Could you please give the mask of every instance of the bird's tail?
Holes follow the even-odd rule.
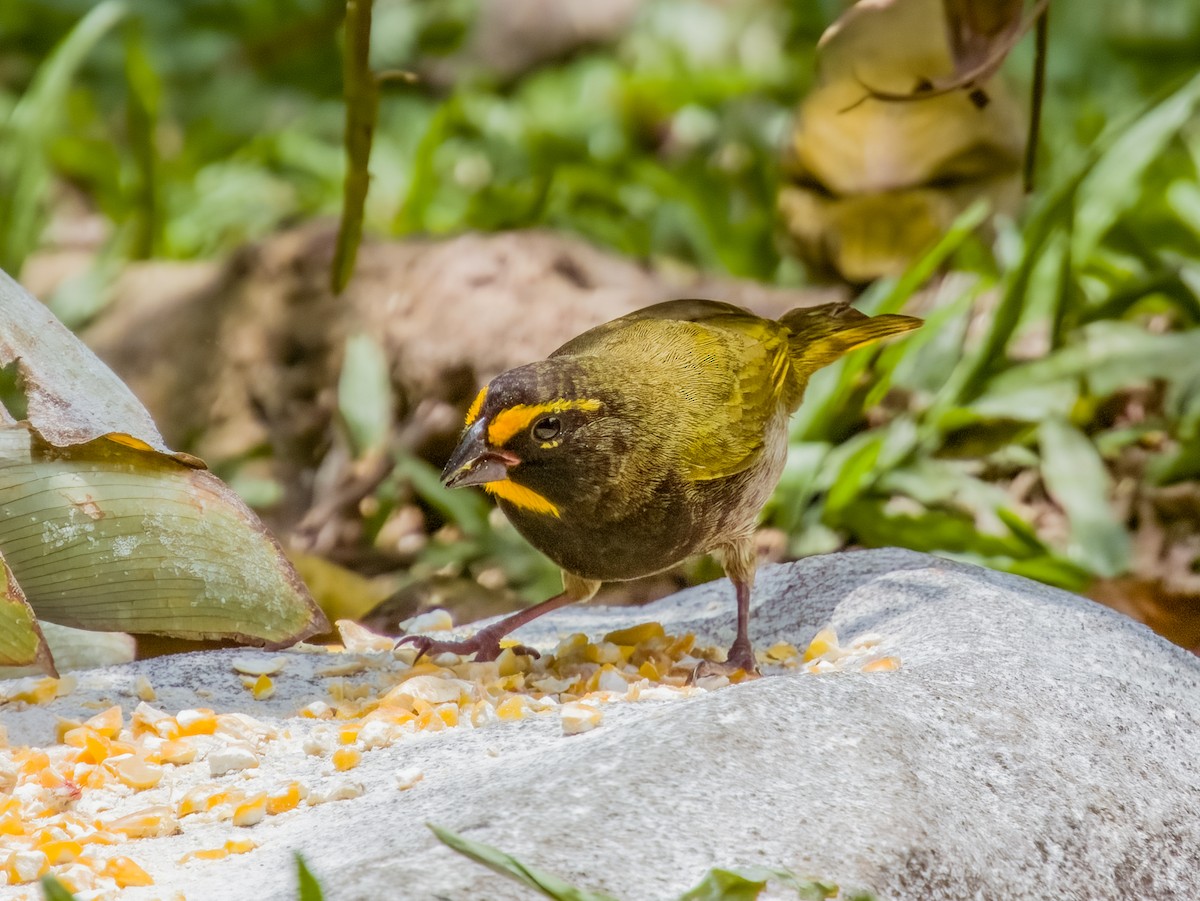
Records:
[[[842,302],[796,309],[785,314],[780,320],[790,333],[788,340],[791,362],[802,379],[806,380],[809,375],[855,349],[893,335],[904,333],[923,325],[923,320],[903,315],[887,314],[871,317]]]

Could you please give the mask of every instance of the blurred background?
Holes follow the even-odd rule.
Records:
[[[1036,36],[1014,30],[1036,7],[923,0],[845,4],[831,0],[374,0],[369,62],[380,91],[357,268],[343,293],[329,287],[346,177],[343,0],[7,0],[0,8],[0,267],[21,280],[134,387],[176,449],[200,455],[273,526],[325,610],[386,630],[434,605],[465,621],[557,592],[557,571],[521,541],[480,493],[442,491],[436,477],[476,388],[502,369],[538,358],[589,325],[669,296],[718,296],[768,313],[843,296],[870,313],[904,309],[929,320],[909,341],[851,357],[817,376],[794,423],[788,467],[759,535],[763,559],[782,560],[854,546],[902,545],[1013,572],[1087,594],[1147,623],[1183,646],[1200,650],[1200,14],[1194,0],[1050,5],[1033,190],[1025,191]],[[606,590],[601,602],[638,602],[721,573],[701,560],[675,573]],[[957,78],[1012,43],[999,71]],[[965,20],[984,44],[952,38]]]

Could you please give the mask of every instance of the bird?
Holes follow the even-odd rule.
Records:
[[[786,462],[789,417],[799,407],[810,375],[855,348],[919,327],[921,319],[895,314],[869,316],[842,302],[797,308],[775,321],[721,300],[685,299],[655,304],[590,329],[541,360],[507,370],[485,385],[470,404],[461,436],[440,477],[446,487],[480,486],[493,497],[517,531],[562,570],[563,593],[490,624],[463,640],[437,640],[421,635],[403,636],[397,643],[414,645],[420,655],[450,652],[484,661],[498,658],[501,639],[531,620],[560,607],[592,598],[604,582],[631,580],[666,570],[696,554],[716,553],[736,591],[736,636],[726,655],[725,668],[758,672],[749,632],[751,595],[757,564],[754,536],[760,511],[776,487]],[[518,644],[518,653],[536,653]]]

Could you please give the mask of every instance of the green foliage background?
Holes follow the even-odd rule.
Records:
[[[1107,1],[1053,4],[1043,146],[1037,191],[1020,223],[1002,223],[992,247],[971,234],[975,211],[905,278],[873,285],[859,303],[866,310],[896,310],[941,264],[950,267],[927,329],[876,356],[858,355],[819,376],[796,423],[788,472],[766,515],[790,535],[792,554],[829,550],[850,540],[944,552],[1076,588],[1134,565],[1128,524],[1111,503],[1117,475],[1149,490],[1200,476],[1200,117],[1200,8],[1191,0]],[[785,284],[803,284],[803,270],[779,252],[773,211],[780,153],[792,111],[811,81],[815,41],[839,8],[832,0],[751,0],[737,4],[653,0],[616,45],[583,50],[506,82],[463,66],[449,83],[385,87],[373,158],[366,231],[395,236],[543,226],[571,231],[630,255]],[[112,225],[92,280],[67,285],[51,302],[60,316],[77,324],[96,312],[96,286],[127,258],[218,256],[291,222],[339,212],[343,176],[340,35],[342,0],[7,0],[0,8],[0,264],[14,272],[38,245],[51,211],[82,201]],[[452,58],[468,37],[475,9],[470,0],[376,0],[374,67],[421,69]],[[1030,471],[1069,523],[1066,534],[1044,534],[1015,506],[1005,486]],[[504,553],[519,585],[541,585],[507,540],[493,541],[484,511],[470,507],[476,557]],[[863,429],[863,415],[891,387],[908,401],[876,427]],[[1152,385],[1156,399],[1136,421],[1116,413],[1129,391]],[[1013,353],[1014,341],[1036,331],[1048,333],[1049,352],[1033,360]],[[1027,80],[1032,47],[1026,40],[1007,66],[1015,83]],[[443,512],[455,510],[428,485],[416,488]],[[971,312],[984,297],[992,312],[973,321]]]

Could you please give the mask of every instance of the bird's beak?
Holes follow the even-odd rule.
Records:
[[[487,421],[481,418],[465,433],[441,474],[441,480],[448,488],[475,486],[506,479],[509,468],[521,462],[519,458],[510,452],[489,448],[486,439]]]

